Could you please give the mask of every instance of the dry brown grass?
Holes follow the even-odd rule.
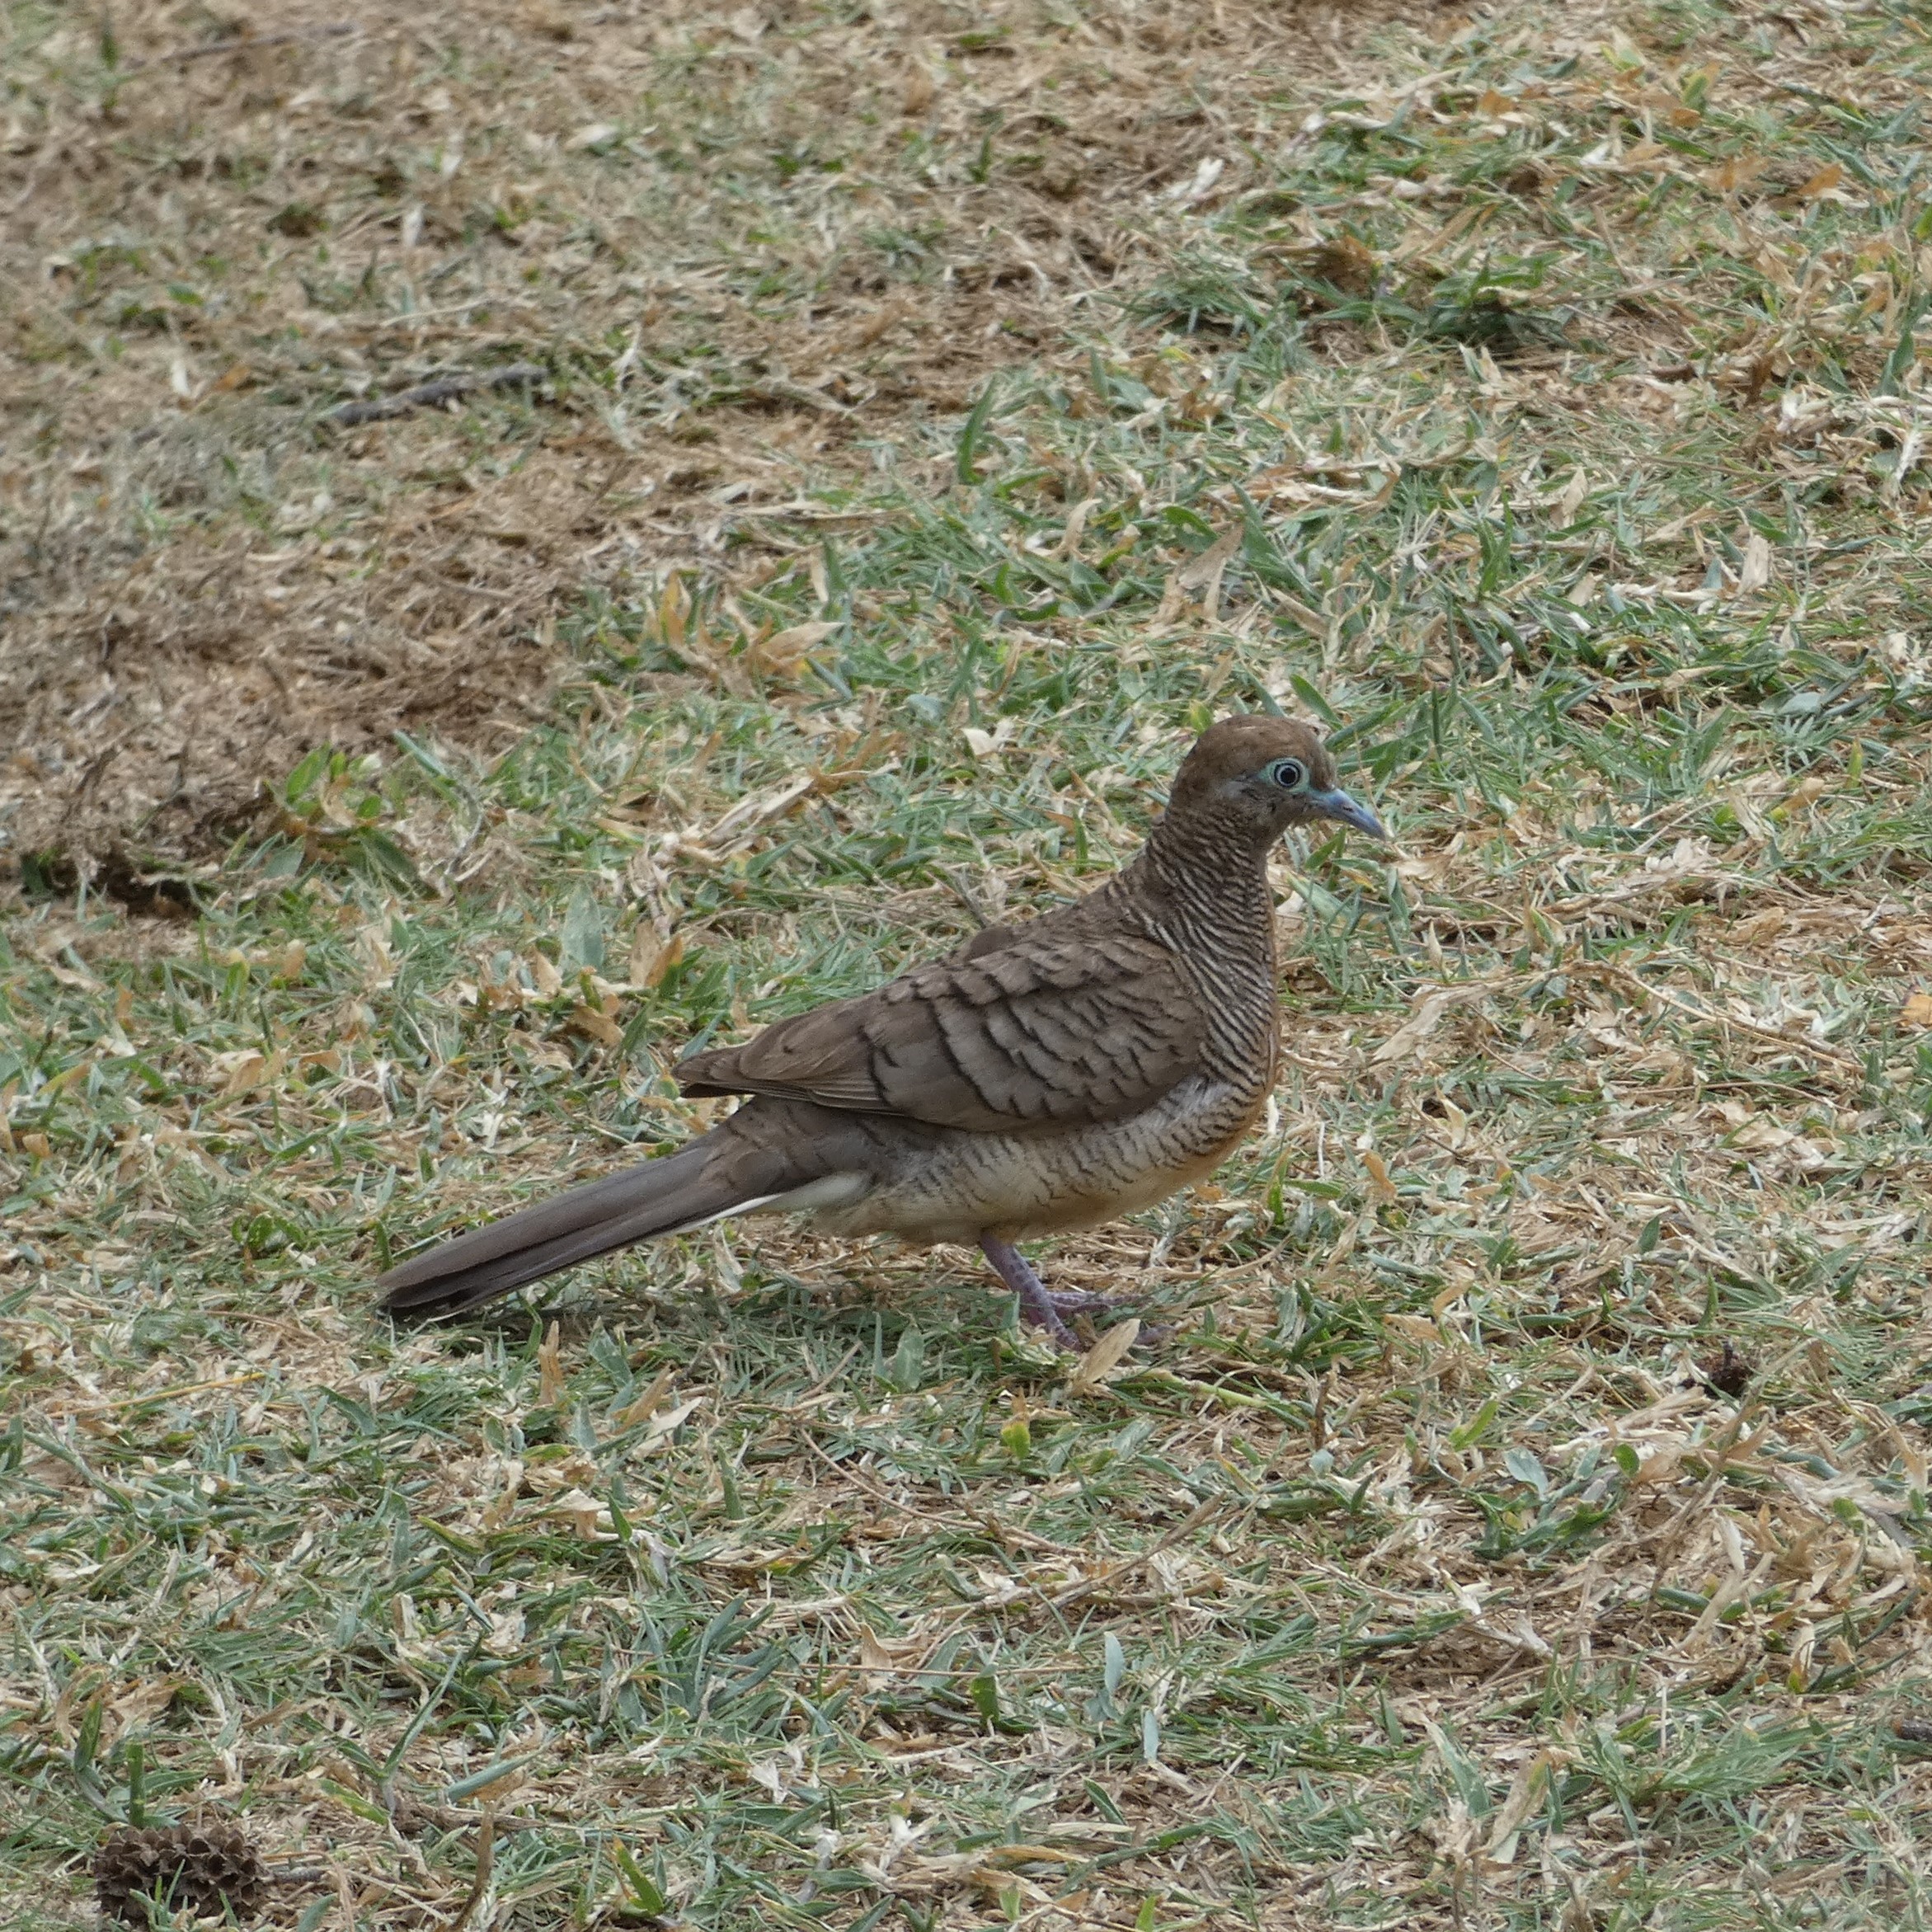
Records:
[[[254,816],[258,792],[319,742],[363,751],[402,727],[496,750],[526,728],[560,662],[555,627],[587,591],[671,562],[746,566],[759,510],[906,458],[927,425],[966,409],[992,371],[1052,351],[1082,308],[1140,279],[1173,238],[1159,193],[1278,129],[1273,87],[1317,82],[1391,8],[1107,7],[1082,16],[1032,3],[863,10],[485,2],[451,29],[413,7],[282,5],[264,15],[186,3],[111,12],[15,7],[0,266],[11,293],[0,343],[7,656],[0,668],[0,733],[16,746],[0,797],[12,848],[207,857]],[[329,409],[454,370],[534,358],[551,373],[540,393],[340,432]],[[1240,158],[1187,213],[1246,185]]]
[[[1924,7],[1665,4],[1455,15],[1312,12],[481,12],[447,32],[404,18],[105,78],[95,17],[16,11],[11,195],[26,212],[7,444],[12,836],[24,864],[0,944],[0,1337],[10,1381],[0,1464],[4,1884],[22,1932],[80,1921],[76,1861],[137,1796],[158,1815],[223,1814],[328,1879],[282,1901],[307,1930],[637,1922],[878,1928],[1895,1928],[1932,1911],[1926,1130],[1932,1093],[1932,575],[1927,572]],[[663,1077],[684,1048],[871,983],[996,912],[1079,891],[1127,853],[1186,736],[1219,708],[1325,707],[1401,847],[1290,851],[1281,863],[1290,1052],[1274,1117],[1216,1189],[1050,1255],[1056,1280],[1137,1291],[1174,1330],[1151,1352],[1085,1379],[996,1326],[970,1266],[760,1228],[655,1246],[473,1332],[397,1336],[366,1312],[383,1253],[681,1138],[699,1118]],[[322,419],[347,397],[520,360],[548,383],[344,432]],[[120,64],[220,40],[214,15],[154,14]],[[135,863],[168,859],[200,917],[153,918]],[[38,852],[110,854],[83,892]]]

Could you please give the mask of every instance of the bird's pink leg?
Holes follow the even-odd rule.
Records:
[[[1012,1243],[987,1235],[980,1242],[983,1253],[1006,1286],[1018,1297],[1023,1318],[1044,1329],[1058,1347],[1077,1352],[1080,1346],[1056,1303],[1060,1299],[1049,1293],[1029,1264]]]

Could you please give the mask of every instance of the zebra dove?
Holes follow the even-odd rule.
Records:
[[[1376,816],[1337,786],[1334,763],[1315,731],[1302,723],[1258,715],[1224,719],[1201,736],[1180,769],[1166,811],[1135,859],[1086,898],[1032,921],[986,928],[952,954],[867,994],[778,1022],[745,1044],[694,1053],[675,1069],[685,1094],[750,1096],[726,1120],[675,1153],[623,1169],[417,1254],[381,1277],[388,1310],[416,1318],[445,1318],[590,1258],[647,1239],[752,1212],[800,1212],[839,1234],[891,1234],[914,1243],[977,1244],[1030,1320],[1064,1348],[1075,1346],[1066,1316],[1102,1298],[1048,1291],[1014,1243],[1093,1225],[1146,1206],[1210,1174],[1257,1119],[1273,1084],[1279,1029],[1273,904],[1266,868],[1271,845],[1288,827],[1326,819],[1385,839]]]

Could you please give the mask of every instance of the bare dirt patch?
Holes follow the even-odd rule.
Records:
[[[363,752],[404,729],[488,750],[523,731],[561,659],[555,622],[590,585],[677,562],[721,571],[734,552],[768,541],[769,509],[878,466],[930,459],[929,425],[966,410],[993,369],[1062,348],[1248,181],[1243,148],[1266,145],[1301,87],[1327,78],[1395,8],[1098,7],[1065,19],[1025,2],[990,7],[913,5],[840,17],[803,7],[481,5],[450,26],[401,7],[289,6],[247,16],[199,5],[14,15],[0,267],[14,294],[0,332],[0,605],[8,637],[0,670],[0,839],[11,851],[205,858],[255,816],[262,792],[318,743]],[[520,360],[541,364],[547,382],[345,430],[328,419],[343,402]]]

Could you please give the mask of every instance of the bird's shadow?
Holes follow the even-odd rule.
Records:
[[[394,1322],[398,1333],[437,1335],[455,1356],[469,1356],[493,1343],[511,1351],[537,1347],[555,1329],[560,1343],[587,1342],[598,1330],[651,1328],[656,1339],[727,1340],[742,1323],[754,1323],[762,1340],[807,1342],[815,1335],[863,1343],[890,1355],[910,1329],[955,1356],[955,1366],[1008,1374],[1039,1345],[1017,1322],[1013,1298],[967,1281],[907,1286],[866,1283],[840,1278],[812,1281],[773,1270],[728,1299],[703,1291],[671,1297],[602,1293],[561,1301],[500,1300],[442,1322]],[[1076,1335],[1087,1346],[1120,1321],[1137,1317],[1143,1325],[1133,1356],[1167,1355],[1195,1328],[1187,1304],[1157,1295],[1121,1297],[1115,1309],[1076,1319]]]

